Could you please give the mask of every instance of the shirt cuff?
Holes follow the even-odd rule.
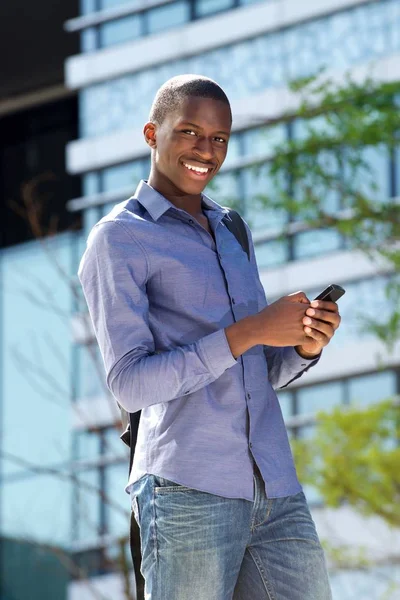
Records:
[[[211,374],[217,379],[229,368],[235,365],[237,361],[233,356],[228,343],[225,331],[225,329],[222,329],[199,339],[199,351]]]
[[[314,358],[304,358],[300,356],[297,352],[294,347],[285,347],[283,355],[284,359],[285,365],[287,365],[292,372],[300,372],[312,366],[318,362],[321,356],[322,352]]]

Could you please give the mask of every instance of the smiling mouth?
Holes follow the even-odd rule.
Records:
[[[193,165],[189,164],[191,163],[182,162],[182,164],[186,169],[192,173],[197,177],[205,177],[212,171],[212,167],[201,167]]]

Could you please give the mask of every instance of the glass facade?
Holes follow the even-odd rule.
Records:
[[[291,390],[279,391],[278,395],[285,420],[289,425],[288,429],[289,439],[298,438],[307,439],[313,436],[314,426],[312,421],[304,425],[293,424],[293,417],[299,416],[313,418],[320,412],[328,412],[337,406],[350,405],[356,406],[361,408],[395,396],[400,393],[400,370],[394,370],[380,371],[323,383]],[[304,491],[310,504],[317,504],[321,502],[321,498],[314,487],[306,484]]]
[[[74,470],[75,476],[74,489],[73,520],[74,542],[80,542],[85,546],[97,545],[99,535],[109,535],[113,538],[119,538],[126,537],[128,531],[129,515],[129,500],[124,490],[127,482],[129,458],[127,448],[119,438],[120,430],[119,425],[99,429],[95,431],[87,430],[76,432],[74,436],[75,454]],[[92,370],[92,376],[96,377]]]
[[[78,235],[63,234],[44,242],[30,242],[0,251],[0,368],[2,377],[0,393],[1,421],[1,447],[0,470],[1,484],[0,535],[64,546],[70,542],[71,481],[69,475],[71,416],[71,377],[72,373],[70,327],[71,296],[70,281],[74,266],[72,261],[73,251]]]
[[[346,249],[348,244],[345,238],[335,230],[326,229],[301,231],[281,236],[282,227],[298,220],[296,216],[289,214],[283,210],[279,211],[266,205],[266,196],[274,197],[274,189],[268,171],[268,164],[263,161],[273,150],[275,146],[288,140],[289,136],[297,138],[304,135],[304,126],[295,122],[290,124],[281,124],[270,127],[261,127],[235,133],[231,136],[226,164],[227,170],[220,173],[205,191],[220,204],[238,209],[249,224],[255,237],[255,249],[259,267],[264,269],[276,267],[290,261],[303,260]],[[362,176],[357,184],[359,189],[378,202],[400,195],[400,180],[397,176],[397,163],[385,148],[366,148],[363,159],[368,166],[368,176]],[[102,192],[134,191],[140,179],[146,179],[150,169],[150,158],[145,158],[104,169],[100,171],[86,173],[83,179],[83,185],[86,196]],[[88,210],[85,217],[87,230],[112,207],[113,202],[106,206]],[[333,213],[340,209],[340,203],[336,194],[326,195],[324,190],[326,210]],[[251,161],[250,166],[232,169],[242,158],[244,162]],[[375,183],[375,188],[371,189],[371,183]],[[284,189],[285,181],[280,185]]]
[[[89,87],[80,92],[80,125],[82,137],[96,136],[143,125],[157,88],[171,76],[184,72],[199,72],[218,80],[232,100],[243,99],[272,87],[282,85],[290,79],[311,74],[321,67],[344,68],[400,51],[400,3],[395,0],[368,3],[312,21],[207,52],[199,56],[187,57]],[[235,133],[230,140],[226,168],[212,183],[206,192],[222,205],[238,208],[251,227],[256,241],[255,248],[260,269],[271,269],[290,261],[303,260],[346,249],[346,241],[333,230],[301,231],[282,237],[279,232],[287,224],[297,224],[294,215],[269,209],[263,204],[263,195],[274,193],[265,159],[276,144],[305,135],[304,123],[297,121],[293,123],[251,129]],[[120,440],[118,426],[110,426],[77,431],[73,434],[74,486],[68,492],[72,502],[72,528],[76,560],[91,574],[105,573],[114,569],[119,550],[117,538],[126,544],[129,515],[129,500],[124,490],[127,480],[128,451]],[[396,368],[280,391],[279,398],[290,438],[312,436],[313,424],[300,426],[292,417],[313,418],[319,411],[350,404],[365,406],[400,392],[400,374]],[[229,0],[179,0],[85,30],[88,50],[108,46],[161,31],[239,5]],[[373,339],[371,334],[361,333],[360,297],[369,298],[362,306],[363,316],[389,315],[385,293],[386,275],[342,282],[347,292],[339,302],[343,320],[335,340],[339,344]],[[84,196],[102,193],[128,194],[134,192],[139,180],[148,178],[149,158],[141,159],[86,173],[83,178]],[[107,396],[102,363],[96,343],[74,346],[72,357],[74,368],[74,400],[95,400]],[[364,157],[370,166],[370,181],[365,176],[356,182],[360,190],[370,193],[370,183],[376,183],[375,198],[381,202],[400,194],[400,152],[393,158],[385,148],[365,149]],[[82,236],[77,242],[76,260],[91,228],[115,204],[111,202],[84,210]],[[82,0],[82,13],[86,14],[122,4],[124,0]],[[332,194],[324,200],[333,213],[340,208],[339,198]],[[312,487],[305,490],[311,504],[321,500]],[[316,281],[316,288],[305,290],[310,297],[315,297],[321,290]],[[109,536],[114,541],[106,547],[100,536]],[[326,125],[321,118],[315,125],[322,128]],[[78,308],[85,311],[83,299]],[[252,0],[243,0],[240,4],[249,4]]]
[[[168,78],[180,73],[201,73],[218,81],[231,100],[238,100],[263,91],[268,88],[283,85],[289,80],[309,75],[324,67],[343,68],[400,51],[400,5],[398,0],[383,0],[366,4],[279,31],[260,36],[198,55],[173,61],[115,79],[90,86],[80,92],[80,136],[85,137],[100,135],[122,129],[141,127],[148,115],[149,108],[157,90]]]
[[[147,7],[141,2],[137,0],[136,5],[130,0],[83,0],[81,6],[81,14],[88,14],[117,6],[122,6],[128,3],[136,11],[132,14],[104,22],[96,26],[91,26],[84,29],[81,35],[81,52],[90,52],[98,49],[133,40],[137,38],[153,34],[189,23],[191,21],[214,15],[220,12],[233,9],[251,3],[263,1],[261,0],[223,0],[185,0],[169,1],[152,8]]]

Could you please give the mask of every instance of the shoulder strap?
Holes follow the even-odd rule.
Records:
[[[238,212],[228,207],[224,207],[229,211],[228,214],[224,216],[223,221],[226,226],[231,233],[235,236],[237,240],[240,244],[243,250],[247,255],[249,261],[250,259],[250,253],[249,240],[245,225],[241,217]]]

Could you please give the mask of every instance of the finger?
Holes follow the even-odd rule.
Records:
[[[304,326],[311,330],[315,330],[322,333],[330,339],[334,333],[334,329],[331,324],[327,323],[323,321],[316,320],[306,316],[302,321]],[[304,331],[308,334],[310,332]]]
[[[332,312],[338,312],[338,307],[337,303],[329,301],[313,300],[310,304],[312,308],[316,308]]]
[[[312,308],[308,308],[305,314],[310,317],[312,317],[316,320],[323,321],[332,324],[335,330],[340,326],[341,318],[338,312],[327,311],[325,310],[320,310]]]
[[[293,301],[310,304],[310,301],[306,295],[303,291],[299,291],[288,295],[291,299]]]
[[[308,338],[311,338],[318,342],[321,346],[325,346],[329,343],[330,339],[323,333],[322,332],[315,329],[310,328],[309,326],[305,326],[304,331]]]

